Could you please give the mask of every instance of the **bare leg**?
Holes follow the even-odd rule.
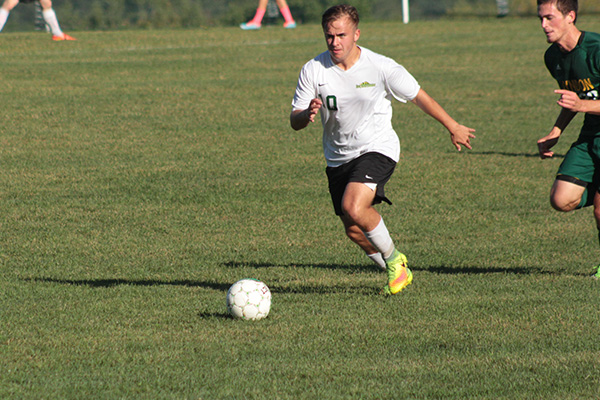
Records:
[[[550,200],[553,208],[558,211],[568,212],[576,209],[580,202],[585,189],[584,187],[573,183],[561,180],[555,180],[551,190]]]

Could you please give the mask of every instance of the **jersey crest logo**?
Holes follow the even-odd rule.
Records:
[[[370,83],[366,81],[360,84],[357,84],[356,87],[357,89],[364,88],[374,87],[377,85],[375,84]]]

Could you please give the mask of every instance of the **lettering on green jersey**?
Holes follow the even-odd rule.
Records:
[[[577,79],[564,81],[560,83],[560,87],[563,89],[578,92],[587,92],[595,89],[592,83],[590,77],[585,79]]]
[[[599,100],[598,91],[593,85],[590,78],[584,79],[576,79],[559,82],[559,85],[561,89],[569,90],[577,93],[581,99],[594,100]]]

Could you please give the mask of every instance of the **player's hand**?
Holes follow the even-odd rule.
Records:
[[[322,101],[318,98],[315,98],[311,100],[308,108],[304,110],[299,109],[293,110],[290,115],[290,122],[292,129],[297,130],[303,129],[308,126],[311,122],[315,122],[315,116],[319,111],[322,105]]]
[[[573,112],[583,112],[583,102],[575,92],[566,90],[556,90],[553,92],[561,96],[557,102],[558,105],[564,108]]]
[[[309,122],[315,122],[315,117],[316,115],[319,111],[322,106],[322,102],[319,98],[316,98],[312,99],[309,106],[307,110]]]
[[[463,145],[469,149],[473,149],[470,143],[470,139],[477,137],[474,135],[475,129],[470,128],[459,124],[454,128],[450,131],[452,144],[455,146],[458,151],[461,151],[461,145]]]
[[[537,142],[539,154],[541,159],[544,159],[553,157],[554,153],[551,149],[559,140],[559,136],[553,135],[555,134],[551,134],[547,136],[538,140]]]

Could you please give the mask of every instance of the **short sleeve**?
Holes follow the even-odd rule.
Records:
[[[398,101],[404,102],[413,100],[417,95],[420,89],[420,86],[415,78],[401,65],[390,59],[389,60],[386,70],[386,84],[389,91]]]
[[[301,109],[303,110],[309,107],[311,100],[317,96],[314,81],[311,65],[311,62],[307,62],[301,69],[296,89],[292,103],[292,108],[295,110]]]

